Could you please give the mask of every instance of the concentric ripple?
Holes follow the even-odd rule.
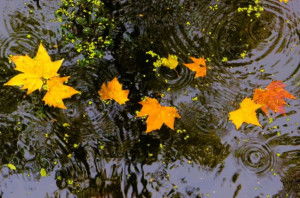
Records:
[[[249,1],[247,2],[239,1],[231,4],[219,2],[217,9],[212,9],[213,4],[203,3],[196,4],[190,7],[186,7],[189,11],[186,18],[187,24],[176,24],[172,27],[166,27],[167,33],[163,34],[162,38],[162,42],[165,49],[172,50],[175,54],[201,56],[210,57],[216,65],[223,66],[230,68],[234,67],[234,71],[241,73],[254,73],[254,78],[258,79],[263,77],[259,71],[275,75],[278,79],[287,80],[297,73],[299,69],[299,61],[300,49],[299,45],[298,18],[289,4],[285,4],[275,0],[262,1],[257,5],[265,10],[257,12],[253,12],[249,17],[246,11],[238,12],[239,7],[245,8],[250,5],[255,6],[254,2]],[[206,13],[204,16],[197,13]],[[261,16],[255,17],[256,13]]]
[[[159,81],[161,81],[161,83],[165,84],[169,87],[176,88],[181,88],[189,84],[193,81],[194,75],[192,72],[185,67],[178,66],[175,71],[165,67],[161,67],[157,69],[156,76]]]
[[[33,53],[41,41],[51,46],[55,46],[60,39],[57,33],[58,28],[58,24],[53,22],[54,16],[42,12],[37,8],[33,5],[29,3],[20,2],[11,4],[13,2],[6,1],[0,9],[2,14],[1,22],[2,30],[0,38],[0,58],[6,58],[10,55],[15,54],[24,54],[33,55]],[[50,9],[48,10],[50,11],[52,8],[54,13],[55,6],[51,3],[48,5],[43,5]]]
[[[10,34],[8,38],[2,39],[0,39],[1,46],[0,49],[0,55],[2,58],[7,57],[12,54],[31,54],[35,49],[39,42],[40,38],[40,37],[27,31],[23,31],[19,32]]]
[[[248,141],[239,148],[236,152],[236,154],[239,160],[243,166],[249,170],[254,172],[258,174],[262,174],[265,173],[273,168],[274,168],[275,162],[275,157],[269,146],[266,144],[261,143],[251,140]]]
[[[211,132],[221,131],[225,129],[228,123],[227,115],[228,113],[227,107],[229,102],[228,98],[226,94],[222,95],[218,95],[218,90],[207,91],[203,91],[201,94],[197,94],[197,90],[191,89],[184,90],[187,94],[186,98],[182,96],[175,99],[177,100],[173,99],[173,103],[180,109],[181,119],[177,121],[183,124],[184,128],[188,128],[189,130],[206,133]],[[217,89],[217,85],[216,87],[213,87]],[[213,89],[211,86],[210,89]]]

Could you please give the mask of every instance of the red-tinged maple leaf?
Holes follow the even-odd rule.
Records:
[[[146,133],[148,133],[154,130],[159,129],[161,128],[163,124],[167,125],[169,128],[174,129],[174,126],[175,118],[180,118],[180,116],[178,113],[176,108],[174,107],[162,106],[155,98],[151,98],[147,97],[146,99],[140,102],[139,103],[143,105],[141,110],[140,111],[137,115],[137,117],[142,117],[147,116],[147,118],[146,122],[147,126]]]
[[[285,109],[284,108],[287,103],[286,103],[284,99],[295,99],[297,98],[284,89],[286,85],[283,82],[279,81],[273,81],[265,88],[267,89],[255,89],[254,92],[253,99],[257,104],[261,104],[262,106],[261,108],[263,112],[267,115],[269,115],[269,110],[271,110],[275,112],[280,114],[285,113]]]

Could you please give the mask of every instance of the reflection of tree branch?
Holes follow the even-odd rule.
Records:
[[[294,198],[298,198],[300,194],[300,167],[298,163],[298,166],[290,168],[286,173],[284,177],[282,178],[283,188],[278,194],[273,197],[285,197]]]
[[[180,159],[184,159],[194,163],[212,168],[216,167],[220,163],[228,156],[229,152],[229,148],[221,143],[220,138],[216,134],[212,133],[207,133],[209,134],[199,132],[195,133],[188,131],[187,133],[180,135],[179,134],[177,138],[173,138],[171,142],[167,142],[164,146],[164,152],[161,154],[164,156],[164,160],[171,161]],[[185,140],[184,139],[188,133],[189,138]]]

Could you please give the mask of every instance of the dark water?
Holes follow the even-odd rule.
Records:
[[[75,64],[80,57],[73,51],[71,45],[62,45],[60,23],[55,22],[54,11],[59,8],[59,0],[39,0],[40,8],[35,1],[23,0],[1,0],[0,15],[0,147],[0,194],[2,198],[61,197],[95,198],[106,197],[184,197],[219,198],[300,198],[300,109],[299,100],[288,100],[287,115],[271,114],[272,120],[259,111],[259,118],[262,128],[245,124],[238,132],[228,118],[228,113],[237,108],[242,98],[251,97],[254,89],[267,86],[271,81],[282,80],[287,86],[287,90],[299,98],[300,94],[300,0],[291,0],[287,5],[276,0],[263,0],[258,4],[264,9],[257,18],[254,13],[238,12],[238,8],[256,4],[249,0],[220,0],[216,1],[202,0],[110,0],[104,3],[115,22],[113,33],[114,44],[98,62],[84,67]],[[12,54],[28,54],[33,57],[42,39],[54,60],[66,58],[59,74],[72,76],[68,83],[83,93],[65,101],[68,111],[43,106],[41,93],[35,93],[29,96],[19,89],[1,85],[16,74],[13,64],[9,63],[7,57]],[[163,105],[176,106],[182,118],[176,120],[175,132],[165,126],[157,132],[146,134],[144,121],[135,118],[135,112],[141,108],[137,103],[144,96],[158,97]],[[181,62],[187,62],[189,56],[203,56],[209,59],[208,75],[204,78],[193,79],[193,73],[181,65],[174,71],[162,68],[153,73],[150,57],[144,54],[151,49],[162,56],[175,53]],[[125,88],[130,90],[130,102],[121,106],[113,102],[106,104],[99,100],[97,92],[103,82],[110,80],[117,75]],[[14,164],[17,170],[13,171],[2,165],[10,163]],[[50,176],[40,177],[40,171],[43,167]]]

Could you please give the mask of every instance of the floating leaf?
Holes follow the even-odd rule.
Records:
[[[157,99],[147,97],[146,99],[138,103],[142,104],[142,108],[139,113],[138,111],[137,117],[141,117],[148,116],[146,121],[147,127],[146,131],[147,133],[157,129],[160,129],[164,123],[168,127],[174,130],[174,126],[175,118],[180,118],[180,116],[177,111],[176,107],[171,107],[161,106],[157,100]]]
[[[175,55],[170,55],[169,53],[168,58],[161,58],[162,64],[162,65],[171,69],[175,69],[178,65],[178,57]]]
[[[289,0],[278,0],[281,2],[288,3]]]
[[[27,94],[29,94],[36,90],[40,90],[42,88],[44,80],[47,80],[54,76],[58,76],[57,72],[61,65],[64,60],[60,60],[52,62],[50,57],[45,49],[41,43],[36,55],[33,59],[26,55],[24,56],[11,56],[11,60],[16,64],[16,68],[14,69],[23,73],[17,75],[11,79],[3,85],[16,86],[21,86],[21,89],[27,89]]]
[[[70,77],[64,77],[60,78],[58,73],[57,73],[62,64],[63,60],[64,59],[52,62],[50,57],[45,49],[42,44],[40,44],[36,55],[33,59],[26,55],[24,56],[11,56],[11,60],[16,64],[15,70],[19,71],[23,73],[17,75],[11,79],[3,85],[17,86],[21,86],[22,89],[27,89],[27,94],[29,94],[36,90],[39,90],[43,87],[47,87],[47,92],[43,99],[47,105],[61,108],[66,109],[62,99],[68,98],[75,94],[79,92],[71,87],[62,84]]]
[[[116,102],[120,104],[124,104],[129,100],[128,98],[129,90],[123,90],[122,87],[122,83],[121,85],[116,77],[114,79],[106,83],[103,83],[100,90],[98,92],[102,100],[107,100],[112,99],[116,101]]]
[[[45,169],[43,168],[41,168],[40,173],[41,176],[43,177],[47,176],[47,173]]]
[[[43,98],[43,100],[47,105],[64,109],[66,109],[66,107],[63,102],[63,99],[69,98],[75,94],[80,93],[80,92],[69,86],[64,85],[63,83],[67,81],[69,77],[53,77],[47,81],[47,92]]]
[[[269,110],[271,110],[277,113],[285,113],[285,109],[284,108],[287,103],[286,103],[284,99],[295,99],[297,98],[284,89],[285,88],[285,84],[283,82],[279,81],[273,81],[265,88],[267,89],[256,89],[254,90],[253,99],[255,102],[262,105],[261,110],[267,115],[269,115]]]
[[[243,122],[244,123],[253,124],[259,126],[261,126],[257,118],[256,114],[256,110],[260,108],[261,106],[260,104],[256,104],[253,100],[249,98],[245,98],[240,104],[240,108],[236,110],[229,113],[229,120],[232,120],[236,127],[236,129],[239,129]]]
[[[190,69],[191,70],[195,72],[196,72],[195,77],[195,78],[199,77],[203,77],[206,76],[207,69],[206,64],[206,62],[204,58],[200,58],[190,57],[190,59],[194,62],[192,63],[185,63],[184,65]]]
[[[178,57],[176,55],[168,54],[168,57],[167,58],[163,57],[161,57],[157,54],[154,52],[150,50],[151,51],[149,51],[145,53],[151,56],[152,57],[157,59],[155,60],[157,61],[153,62],[153,66],[156,67],[164,66],[170,68],[170,69],[174,69],[178,66],[179,62],[178,61]]]
[[[16,169],[15,165],[11,164],[6,164],[7,167],[12,170],[16,170]]]

